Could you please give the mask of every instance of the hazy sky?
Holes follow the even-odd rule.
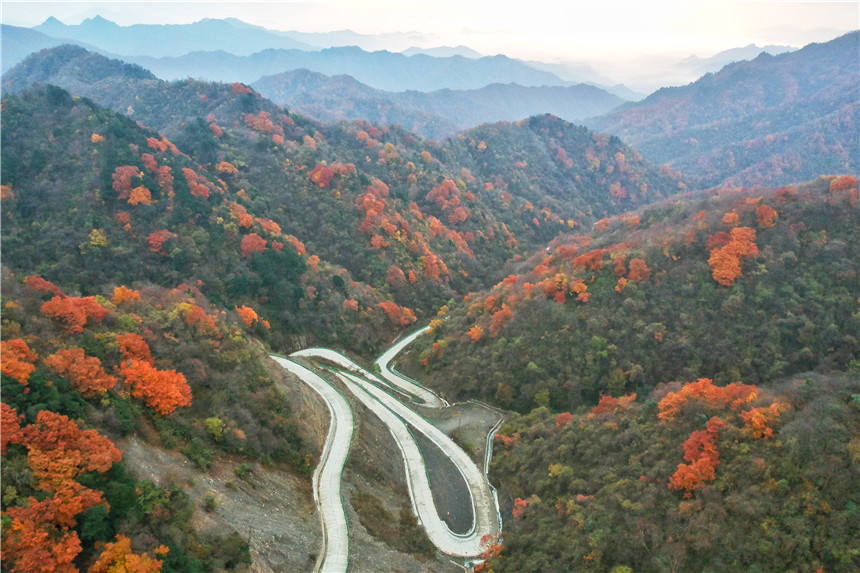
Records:
[[[366,34],[417,32],[407,38],[391,38],[390,51],[402,50],[414,44],[424,47],[444,45],[466,45],[484,54],[503,53],[510,56],[547,61],[587,62],[609,72],[613,65],[622,66],[637,62],[659,63],[655,56],[676,59],[695,54],[704,57],[736,46],[773,44],[800,47],[814,41],[826,41],[860,26],[860,4],[857,0],[800,2],[700,2],[692,0],[671,2],[597,2],[534,0],[516,2],[463,0],[452,2],[402,0],[335,2],[45,2],[2,0],[2,23],[32,27],[53,16],[68,24],[77,24],[84,18],[100,15],[124,26],[136,23],[188,23],[204,18],[234,17],[266,28],[290,31],[315,32],[349,29]]]

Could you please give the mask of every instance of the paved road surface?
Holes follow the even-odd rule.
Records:
[[[341,485],[342,471],[349,451],[354,428],[352,409],[347,400],[333,387],[312,371],[290,360],[275,356],[271,357],[283,367],[296,375],[321,396],[326,403],[331,416],[331,420],[327,437],[320,461],[313,475],[313,487],[315,500],[320,511],[323,533],[323,548],[318,557],[314,571],[325,573],[345,572],[348,566],[349,552],[348,524],[342,501]]]
[[[388,428],[402,454],[413,510],[433,543],[443,552],[456,557],[472,557],[480,555],[489,544],[481,539],[498,538],[501,528],[497,501],[486,477],[466,453],[446,435],[394,396],[396,392],[428,407],[441,407],[449,405],[432,392],[392,370],[388,365],[406,346],[428,330],[422,329],[396,343],[375,361],[383,379],[368,371],[337,351],[323,348],[310,348],[291,354],[292,358],[322,359],[337,365],[336,374],[347,390],[376,415]],[[352,410],[341,394],[319,375],[291,360],[273,356],[284,368],[295,374],[324,398],[332,416],[332,422],[320,464],[314,474],[314,490],[323,523],[325,549],[314,571],[345,572],[348,566],[348,528],[341,497],[340,477],[349,449],[353,429]],[[474,518],[471,530],[466,534],[455,534],[439,516],[433,500],[424,460],[412,434],[415,430],[420,432],[437,445],[452,461],[461,473],[470,493]]]

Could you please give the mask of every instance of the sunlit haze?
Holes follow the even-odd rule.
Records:
[[[121,25],[190,23],[205,18],[235,18],[274,30],[309,32],[349,30],[368,35],[388,34],[385,38],[368,39],[363,48],[400,51],[406,48],[465,45],[487,56],[500,53],[513,57],[543,61],[588,64],[607,77],[641,89],[672,83],[673,77],[659,77],[668,64],[692,55],[707,57],[728,49],[754,44],[800,47],[811,42],[826,41],[858,27],[860,4],[854,1],[838,2],[567,2],[541,0],[528,2],[415,2],[411,1],[333,2],[272,2],[242,3],[190,2],[178,3],[114,2],[2,2],[2,21],[6,24],[31,27],[52,16],[71,25],[98,14]]]

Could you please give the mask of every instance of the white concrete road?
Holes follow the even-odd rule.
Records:
[[[348,566],[349,554],[348,522],[343,505],[341,488],[343,468],[350,448],[354,427],[352,409],[348,401],[333,387],[314,372],[293,361],[273,355],[272,358],[287,370],[297,376],[321,396],[329,409],[331,420],[327,437],[320,461],[313,475],[313,488],[315,500],[319,509],[323,534],[323,544],[313,572],[328,573],[346,572]]]
[[[385,380],[415,397],[422,405],[435,408],[449,406],[446,401],[430,391],[394,371],[389,367],[389,363],[407,346],[418,337],[428,332],[428,328],[423,328],[398,341],[382,354],[374,363],[380,368],[381,375]]]
[[[421,329],[397,342],[375,361],[385,382],[337,351],[323,348],[311,348],[296,352],[290,357],[326,360],[338,366],[337,376],[347,389],[388,427],[403,456],[409,492],[415,514],[433,543],[444,553],[458,557],[472,557],[480,555],[490,543],[481,539],[498,539],[501,529],[497,500],[486,477],[465,452],[446,435],[393,395],[398,393],[426,406],[435,407],[447,406],[447,402],[419,384],[400,375],[389,367],[391,360],[427,329]],[[314,571],[345,572],[348,566],[348,529],[341,498],[340,476],[349,450],[353,427],[352,410],[341,394],[314,372],[290,360],[273,356],[276,361],[309,385],[324,398],[332,415],[332,422],[320,464],[314,474],[314,489],[322,517],[325,548]],[[423,458],[411,431],[419,431],[433,442],[451,459],[462,475],[470,493],[474,517],[471,531],[464,535],[453,533],[441,519],[435,506]]]

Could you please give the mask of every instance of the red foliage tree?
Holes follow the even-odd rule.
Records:
[[[682,406],[690,400],[696,400],[703,401],[708,407],[719,408],[728,405],[733,409],[738,409],[741,405],[751,402],[759,395],[756,386],[733,383],[723,387],[715,386],[711,379],[702,378],[694,382],[686,384],[678,391],[669,393],[658,403],[658,418],[665,421],[671,421],[679,414]]]
[[[233,202],[228,205],[228,208],[233,216],[236,217],[239,226],[243,228],[250,228],[254,221],[254,217],[247,213],[246,207]]]
[[[162,251],[163,246],[165,242],[175,237],[175,234],[165,229],[150,233],[148,240],[150,251],[158,253]]]
[[[220,161],[215,167],[217,173],[225,175],[235,175],[240,171],[232,163],[225,161]]]
[[[736,212],[732,211],[733,212],[726,213],[722,219],[722,223],[730,227],[734,227],[738,224],[739,220],[739,216]]]
[[[30,376],[35,369],[34,363],[39,358],[35,353],[31,352],[26,342],[21,339],[12,339],[0,342],[0,373],[11,378],[20,384],[26,386]]]
[[[275,133],[279,131],[283,132],[283,130],[274,124],[266,111],[260,111],[259,114],[245,114],[245,124],[252,129],[264,133]]]
[[[37,291],[41,294],[53,293],[55,295],[60,296],[64,296],[60,288],[53,283],[44,279],[39,275],[30,275],[25,277],[24,285]]]
[[[63,415],[48,411],[40,411],[35,423],[23,428],[23,442],[29,449],[28,462],[40,488],[46,491],[57,491],[65,484],[74,480],[82,473],[93,471],[100,473],[108,471],[113,464],[121,460],[122,454],[109,439],[99,434],[94,430],[81,430],[75,422]]]
[[[239,315],[243,322],[246,328],[251,328],[256,321],[258,320],[258,316],[256,312],[253,308],[244,305],[240,307],[235,305],[236,311]]]
[[[679,464],[676,473],[670,478],[669,489],[685,490],[684,498],[690,498],[693,490],[702,487],[704,483],[715,480],[715,470],[719,463],[717,444],[720,428],[725,427],[725,423],[719,417],[712,417],[708,422],[706,430],[693,432],[690,437],[684,444],[685,458],[691,464]]]
[[[132,190],[132,178],[142,178],[143,174],[137,166],[127,165],[117,167],[112,175],[112,188],[117,191],[119,200],[128,200]]]
[[[256,233],[251,233],[245,236],[244,236],[241,242],[241,246],[242,256],[246,258],[251,256],[253,253],[265,251],[267,241],[261,237]]]
[[[513,517],[519,520],[524,516],[525,510],[529,504],[528,500],[525,500],[520,498],[516,498],[512,512]]]
[[[187,325],[197,328],[200,333],[207,334],[218,334],[218,332],[214,318],[210,316],[199,306],[195,304],[190,304],[188,310],[184,312],[184,320]]]
[[[94,297],[75,297],[55,296],[42,306],[41,311],[44,316],[55,319],[63,325],[69,333],[77,333],[82,332],[85,325],[90,322],[101,322],[110,312],[98,303]]]
[[[186,406],[191,403],[191,392],[184,375],[173,370],[159,370],[146,361],[132,359],[122,363],[120,373],[131,387],[132,396],[136,398],[142,398],[147,406],[155,410],[157,414],[164,416],[170,414],[178,407]]]
[[[706,244],[706,250],[710,253],[717,249],[719,249],[728,244],[731,239],[731,237],[728,233],[724,232],[718,232],[708,237]]]
[[[232,85],[232,94],[248,94],[252,93],[252,89],[238,82],[234,82]]]
[[[762,228],[769,228],[774,226],[778,217],[777,211],[766,205],[762,204],[756,208],[756,214],[758,225]]]
[[[314,169],[309,172],[308,177],[309,179],[321,188],[325,188],[329,186],[335,174],[334,169],[321,163],[317,165]]]
[[[190,168],[183,168],[182,171],[185,177],[189,187],[190,194],[195,197],[206,199],[208,199],[210,195],[210,191],[208,187],[202,183],[206,181]]]
[[[8,566],[10,571],[66,573],[78,573],[73,561],[81,551],[81,544],[76,532],[70,532],[40,518],[44,515],[43,506],[47,503],[34,501],[29,508],[15,507],[8,510],[7,515],[10,520],[9,528],[5,528],[2,540],[2,550],[4,565]]]
[[[141,185],[131,190],[127,202],[131,205],[136,205],[140,204],[151,205],[155,203],[155,202],[152,198],[150,190]]]
[[[766,408],[753,408],[748,411],[740,413],[740,417],[755,438],[760,438],[769,439],[773,437],[772,424],[778,421],[781,412],[789,408],[788,402],[778,400]]]
[[[557,429],[571,422],[573,418],[572,414],[569,412],[565,412],[558,415],[556,419],[556,423]]]
[[[275,222],[269,219],[259,218],[253,219],[258,223],[263,230],[271,235],[280,235],[282,231],[281,227]]]
[[[830,184],[830,192],[837,192],[852,188],[857,185],[857,181],[854,177],[845,175],[847,176],[840,176],[833,179]]]
[[[484,332],[483,328],[478,325],[474,325],[467,333],[467,335],[472,341],[474,343],[478,342],[483,336]]]
[[[298,254],[304,256],[306,253],[306,248],[304,244],[293,235],[287,235],[285,238],[288,243],[292,245]]]
[[[62,376],[68,379],[73,388],[88,397],[92,397],[104,393],[115,386],[116,378],[106,373],[97,357],[87,356],[82,348],[61,349],[46,359],[45,363],[56,371]]]
[[[129,360],[134,359],[144,361],[152,364],[153,362],[150,349],[147,343],[140,335],[133,333],[124,334],[116,336],[116,341],[119,346],[121,354],[124,360]]]
[[[601,270],[603,265],[603,257],[610,252],[606,249],[595,249],[577,257],[572,262],[573,268],[583,267],[596,272]]]
[[[649,280],[651,272],[644,260],[638,258],[630,259],[629,268],[628,279],[638,282]]]
[[[21,442],[23,436],[20,425],[20,421],[22,417],[18,415],[16,410],[4,403],[0,403],[0,454],[6,455],[7,448],[8,444],[16,444]]]
[[[395,303],[390,301],[383,301],[377,304],[383,311],[392,323],[399,324],[401,315],[401,310],[399,306]]]
[[[507,304],[503,304],[501,309],[493,313],[490,321],[489,332],[490,337],[496,338],[504,324],[513,317],[513,311]]]
[[[732,229],[729,242],[722,247],[713,251],[709,259],[709,264],[712,269],[712,276],[719,284],[730,287],[741,274],[741,268],[740,264],[743,259],[757,255],[756,234],[755,229],[747,227],[737,227]]]

